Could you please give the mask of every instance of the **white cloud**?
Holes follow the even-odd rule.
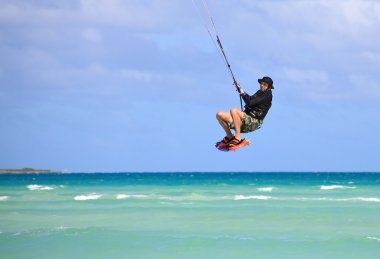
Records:
[[[127,80],[166,88],[177,83],[183,87],[189,87],[190,82],[204,82],[211,89],[213,85],[230,80],[206,32],[201,35],[186,31],[190,26],[203,29],[191,1],[161,0],[133,1],[111,0],[40,1],[2,0],[0,4],[0,53],[3,59],[0,64],[6,74],[9,68],[18,72],[21,77],[36,69],[38,75],[53,82],[60,78],[63,84],[82,80],[88,84],[104,84],[109,80],[115,85],[121,85]],[[225,1],[209,1],[227,54],[239,81],[250,82],[260,75],[269,74],[275,78],[285,78],[290,91],[296,86],[299,92],[307,96],[327,96],[331,93],[328,88],[332,85],[343,92],[347,89],[360,92],[354,75],[365,71],[373,83],[375,91],[380,72],[380,33],[380,1],[337,0],[293,1],[246,1],[237,2]],[[195,84],[191,93],[203,92],[204,87],[200,84]],[[215,56],[201,50],[214,50]]]
[[[295,95],[299,95],[312,100],[375,100],[380,99],[380,80],[371,74],[350,74],[340,80],[335,78],[335,79],[330,78],[328,74],[324,71],[314,70],[308,70],[292,68],[285,68],[284,73],[286,81],[285,87]]]
[[[130,88],[130,92],[139,92],[134,88],[138,87],[142,91],[151,90],[157,86],[162,87],[163,92],[174,82],[180,86],[172,90],[172,92],[181,91],[181,88],[193,79],[180,73],[172,73],[160,72],[152,70],[145,70],[122,68],[109,68],[102,65],[93,63],[86,67],[82,68],[56,68],[39,70],[33,71],[35,77],[43,81],[51,87],[58,86],[65,91],[69,93],[78,92],[95,92],[99,95],[106,94],[113,94],[117,95],[121,90]]]
[[[180,24],[190,24],[186,19],[177,19],[181,15],[187,15],[188,13],[183,7],[182,1],[159,0],[141,1],[101,0],[92,0],[62,1],[51,3],[47,2],[31,2],[19,0],[0,2],[0,23],[23,24],[43,24],[46,26],[52,26],[58,24],[83,26],[84,25],[111,25],[122,26],[134,30],[166,30],[169,28],[175,28]]]
[[[97,43],[101,42],[102,41],[102,37],[100,32],[96,29],[92,28],[87,28],[82,31],[82,34],[85,39],[90,42]]]
[[[365,51],[362,54],[361,52],[361,56],[367,60],[367,61],[378,62],[380,67],[380,50],[379,52]]]
[[[288,92],[293,94],[293,95],[306,97],[313,100],[321,100],[333,98],[337,98],[336,97],[330,86],[331,84],[327,71],[309,69],[291,68],[284,68],[283,72],[286,84],[282,87],[284,87],[290,91]]]
[[[233,36],[225,41],[232,40],[235,44],[235,52],[239,53],[241,58],[255,63],[253,72],[262,71],[275,71],[272,77],[283,77],[284,81],[279,80],[285,87],[287,95],[318,100],[355,100],[359,101],[365,98],[373,100],[379,99],[377,87],[380,81],[380,32],[380,1],[368,0],[369,1],[353,0],[344,1],[336,0],[329,1],[322,0],[305,1],[301,0],[287,1],[247,1],[242,1],[245,6],[238,5],[232,6],[226,13],[239,13],[236,18],[228,21],[234,24],[226,27],[233,31]],[[369,82],[368,89],[364,90],[357,86],[356,74],[365,74]]]
[[[380,81],[372,76],[368,75],[360,75],[354,74],[349,77],[349,79],[353,85],[353,89],[352,94],[357,96],[355,97],[358,97],[368,99],[373,99],[375,100],[380,98]]]
[[[154,83],[155,82],[161,81],[164,77],[162,74],[149,71],[146,71],[134,69],[123,69],[116,72],[122,76],[122,77],[139,81]]]
[[[52,25],[58,23],[66,23],[74,19],[76,14],[75,10],[66,6],[62,5],[63,6],[46,5],[25,1],[15,0],[17,1],[4,1],[0,3],[0,22],[6,24],[41,24]]]
[[[360,0],[350,0],[346,1],[336,0],[329,1],[325,0],[304,1],[300,0],[288,1],[251,1],[247,0],[243,1],[247,8],[242,11],[244,19],[236,19],[241,23],[234,26],[236,28],[243,26],[247,28],[247,31],[257,28],[262,29],[262,37],[265,38],[273,33],[272,38],[279,34],[282,37],[277,40],[287,41],[288,40],[306,42],[320,48],[340,48],[353,42],[357,44],[366,44],[372,46],[378,45],[374,38],[380,39],[380,35],[377,30],[380,26],[380,2],[373,0],[364,1]]]
[[[322,83],[323,84],[327,84],[329,81],[327,73],[325,71],[317,70],[311,70],[292,68],[285,68],[284,71],[285,74],[288,79],[297,83],[308,84],[318,84]]]

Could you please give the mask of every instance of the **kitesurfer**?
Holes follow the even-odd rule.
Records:
[[[219,112],[215,115],[218,121],[226,133],[226,137],[216,144],[217,148],[222,149],[227,149],[236,147],[242,144],[245,140],[241,138],[241,133],[246,133],[251,132],[259,128],[261,125],[272,104],[272,97],[273,81],[269,76],[264,76],[262,79],[258,79],[258,83],[260,84],[260,88],[254,95],[250,96],[242,89],[240,85],[236,87],[245,104],[244,111],[242,111],[236,108],[232,108],[229,112]],[[232,134],[231,129],[235,129],[235,135]]]

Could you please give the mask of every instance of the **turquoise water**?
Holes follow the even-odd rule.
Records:
[[[152,174],[132,173],[105,174],[105,173],[92,174],[22,175],[0,175],[0,258],[380,258],[380,174],[372,173],[159,173]]]

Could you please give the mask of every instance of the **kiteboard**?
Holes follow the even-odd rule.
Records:
[[[250,145],[250,142],[247,140],[243,139],[239,145],[237,145],[230,147],[227,146],[223,148],[219,147],[219,143],[216,143],[215,146],[218,150],[225,152],[233,151],[237,151],[236,150],[246,146]]]

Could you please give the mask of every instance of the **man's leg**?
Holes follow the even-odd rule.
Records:
[[[228,123],[232,123],[233,121],[233,119],[230,113],[224,112],[218,112],[216,115],[216,117],[218,121],[224,130],[225,130],[227,138],[231,139],[234,137],[228,125]]]
[[[241,131],[241,127],[244,114],[241,110],[234,108],[232,110],[231,108],[230,114],[232,118],[235,128],[235,138],[238,138],[236,139],[241,140],[241,136],[240,135]]]

